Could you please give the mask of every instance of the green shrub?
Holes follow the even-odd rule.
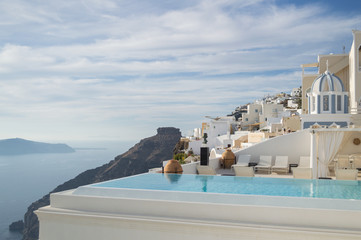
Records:
[[[184,164],[186,162],[184,161],[186,157],[185,153],[178,153],[174,155],[173,158],[173,159],[178,160],[180,164]]]

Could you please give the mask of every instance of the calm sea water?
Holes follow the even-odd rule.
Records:
[[[0,156],[0,240],[17,240],[23,237],[19,234],[8,232],[8,225],[14,221],[22,219],[29,205],[43,196],[64,182],[73,178],[83,171],[100,166],[114,159],[114,157],[126,151],[136,143],[134,142],[119,142],[110,141],[106,142],[65,142],[70,146],[74,148],[105,148],[103,149],[84,149],[78,150],[74,153],[62,154],[36,154],[13,156]]]

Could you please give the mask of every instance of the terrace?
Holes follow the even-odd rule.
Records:
[[[238,164],[236,163],[230,168],[223,168],[221,165],[221,157],[216,157],[218,158],[209,159],[209,165],[205,167],[207,168],[200,173],[199,170],[200,162],[195,162],[184,164],[182,166],[184,170],[184,174],[194,174],[209,175],[228,176],[255,177],[278,178],[298,178],[311,179],[312,177],[311,168],[303,167],[299,170],[308,170],[309,174],[299,176],[299,173],[294,174],[294,171],[297,171],[300,164],[288,163],[287,164],[286,172],[282,168],[282,171],[276,170],[270,170],[254,169],[257,167],[257,163],[250,162],[247,167],[243,165],[237,168],[253,168],[251,170],[244,172],[237,170],[237,173],[235,170]],[[321,179],[325,179],[336,180],[336,179],[343,180],[361,180],[360,166],[355,166],[353,160],[355,157],[355,155],[346,156],[347,155],[338,155],[329,165],[329,171],[326,177],[321,177]],[[335,172],[338,170],[339,171],[352,171],[350,172],[357,171],[354,179],[353,179],[353,175],[348,178],[340,175],[336,176]],[[156,168],[149,171],[151,173],[164,173],[164,167],[162,168]],[[168,161],[166,161],[162,164],[165,166]],[[360,155],[356,155],[358,157]]]
[[[343,239],[352,240],[360,238],[361,228],[359,221],[361,217],[361,182],[317,179],[294,179],[288,168],[259,168],[261,153],[271,157],[271,165],[276,165],[276,156],[288,156],[287,164],[300,164],[300,156],[309,156],[308,168],[319,166],[311,159],[317,151],[317,159],[322,157],[322,145],[314,147],[314,135],[322,135],[322,131],[315,133],[309,131],[302,131],[266,141],[235,153],[239,162],[243,155],[251,155],[247,166],[256,167],[255,177],[237,177],[230,166],[237,162],[221,162],[217,153],[212,152],[207,166],[215,170],[214,176],[197,175],[198,162],[193,162],[182,166],[183,174],[172,174],[148,173],[85,186],[63,192],[51,194],[50,205],[36,211],[40,224],[40,239],[116,239],[120,236],[124,239],[139,239],[172,240],[197,239],[206,240],[227,239],[231,240],[246,239],[285,239],[302,240]],[[347,155],[348,164],[346,168],[352,168],[354,163],[349,162],[358,151],[357,145],[349,147],[348,143],[361,135],[359,130],[347,132],[343,137],[344,146],[338,148],[334,157],[337,164],[333,161],[329,162],[331,167],[329,175],[335,180],[331,169],[339,168],[341,156]],[[311,172],[322,175],[325,170]],[[153,169],[149,172],[156,172],[160,169]]]
[[[347,173],[355,174],[356,179],[360,179],[360,174],[357,174],[357,170],[361,170],[361,152],[359,148],[361,136],[361,129],[357,128],[321,128],[319,129],[308,129],[274,138],[254,145],[245,149],[229,151],[223,151],[212,149],[208,160],[202,164],[214,170],[216,175],[235,175],[234,167],[231,165],[249,167],[253,167],[255,176],[290,178],[295,176],[292,174],[294,169],[299,173],[301,168],[305,171],[309,171],[308,177],[303,177],[298,174],[295,177],[310,178],[318,178],[345,179],[341,175]],[[182,166],[185,174],[198,174],[197,167],[200,162],[193,162]],[[222,154],[230,155],[229,160],[227,156],[222,157]],[[163,163],[164,168],[167,162]],[[248,176],[240,174],[239,176]]]

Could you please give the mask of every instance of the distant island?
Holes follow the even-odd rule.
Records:
[[[73,149],[78,150],[107,150],[107,148],[101,148],[87,147],[77,148],[77,147]]]
[[[70,153],[75,152],[75,150],[67,145],[65,144],[54,144],[38,142],[23,139],[19,138],[15,138],[11,139],[8,139],[0,140],[0,155],[22,155],[26,154],[47,153]]]

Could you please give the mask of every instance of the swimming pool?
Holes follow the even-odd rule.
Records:
[[[96,239],[103,238],[96,235],[100,232],[108,233],[112,236],[123,236],[124,232],[131,231],[129,239],[142,239],[155,234],[154,229],[161,234],[153,239],[168,239],[174,236],[183,236],[176,239],[222,239],[232,233],[234,237],[226,239],[242,239],[240,236],[247,236],[243,239],[269,239],[270,234],[276,239],[289,239],[291,231],[293,239],[351,239],[359,239],[361,228],[359,222],[361,215],[360,183],[356,181],[314,180],[263,178],[247,178],[227,176],[212,176],[161,174],[143,174],[84,186],[75,189],[51,194],[50,205],[36,211],[42,225],[60,226],[61,234],[65,232],[87,233]],[[142,238],[138,236],[138,232],[145,234]],[[253,234],[255,238],[248,238],[249,234]],[[99,226],[106,228],[99,232]],[[108,226],[113,226],[109,232]],[[43,231],[48,234],[53,231]],[[150,230],[146,232],[148,224]],[[81,226],[80,230],[74,226]],[[184,237],[183,233],[190,233]],[[63,230],[69,227],[69,231]]]
[[[253,177],[253,178],[229,176],[218,176],[166,174],[141,174],[134,176],[113,180],[96,184],[89,185],[89,187],[96,188],[129,189],[152,190],[167,191],[205,193],[230,194],[254,195],[291,197],[314,198],[343,199],[352,199],[361,200],[361,181],[347,181],[314,179],[310,180],[306,179],[293,179]]]

